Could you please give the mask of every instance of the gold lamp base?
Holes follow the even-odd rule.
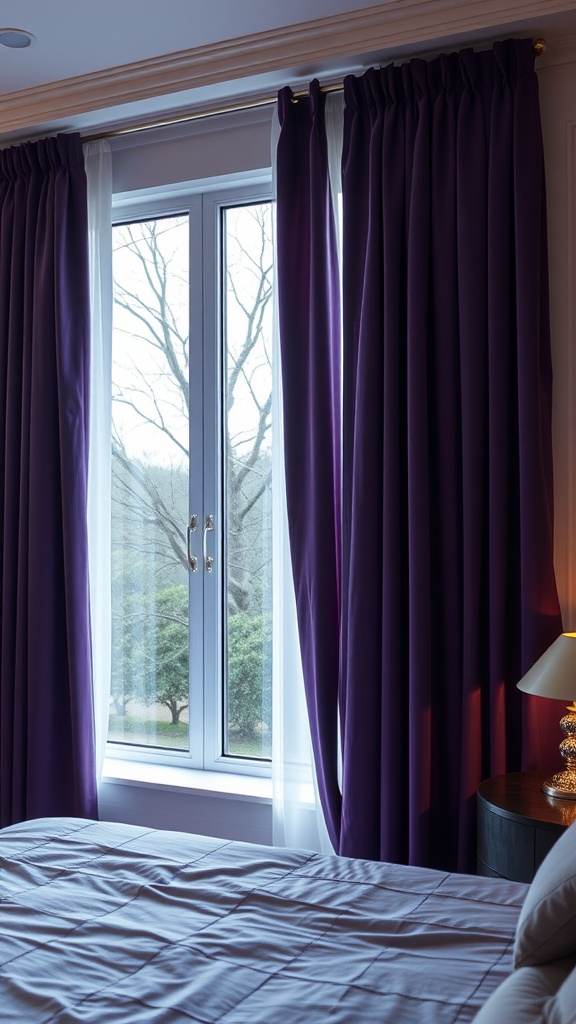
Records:
[[[566,708],[568,713],[560,720],[560,726],[566,737],[560,745],[560,752],[566,763],[566,769],[545,781],[542,787],[543,792],[552,797],[576,800],[576,701]]]
[[[542,787],[542,791],[551,797],[576,800],[576,770],[572,769],[568,769],[554,775],[545,781]]]

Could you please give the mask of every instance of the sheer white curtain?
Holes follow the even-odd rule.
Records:
[[[277,313],[277,304],[275,300],[273,368],[273,539],[273,741],[272,764],[273,790],[273,841],[275,845],[300,847],[333,854],[318,796],[303,681],[289,545],[284,476],[281,379]],[[326,123],[330,177],[335,215],[339,218],[340,169],[343,123],[343,98],[341,92],[326,96]],[[279,130],[278,116],[275,111],[272,123],[272,163],[275,183],[276,149]]]
[[[111,369],[112,284],[112,170],[109,144],[104,140],[84,145],[84,156],[88,187],[88,213],[91,317],[91,388],[88,493],[89,560],[96,747],[97,781],[101,779],[107,735],[111,654],[111,624],[110,609],[111,579],[110,549]]]

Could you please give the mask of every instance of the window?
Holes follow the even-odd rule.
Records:
[[[166,200],[117,209],[113,234],[114,318],[113,324],[112,465],[112,670],[109,740],[117,751],[204,768],[265,771],[271,755],[271,593],[272,205],[268,196],[255,187],[194,195],[174,207]]]

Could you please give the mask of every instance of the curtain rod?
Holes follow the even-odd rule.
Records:
[[[231,103],[221,107],[188,112],[184,114],[167,117],[152,121],[112,128],[98,133],[81,136],[84,143],[125,136],[158,128],[164,128],[222,115],[228,113],[234,113],[273,105],[276,101],[276,95]],[[542,38],[538,38],[533,41],[533,48],[537,58],[547,50],[547,41]],[[343,90],[342,81],[321,86],[323,92],[329,93]],[[294,100],[308,96],[308,89],[293,92]]]

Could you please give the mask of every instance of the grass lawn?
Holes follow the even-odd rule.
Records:
[[[142,715],[133,715],[127,714],[123,717],[111,713],[109,720],[109,740],[115,741],[183,749],[188,749],[188,723],[183,721],[175,725],[168,721],[150,719]]]
[[[188,721],[181,721],[175,725],[170,722],[166,708],[160,708],[153,719],[143,707],[140,713],[127,713],[124,717],[111,713],[109,719],[109,728],[108,737],[110,741],[123,742],[150,746],[188,750]],[[259,738],[248,738],[233,734],[229,738],[228,753],[232,756],[259,757],[270,758],[270,737],[264,736],[261,743]]]

